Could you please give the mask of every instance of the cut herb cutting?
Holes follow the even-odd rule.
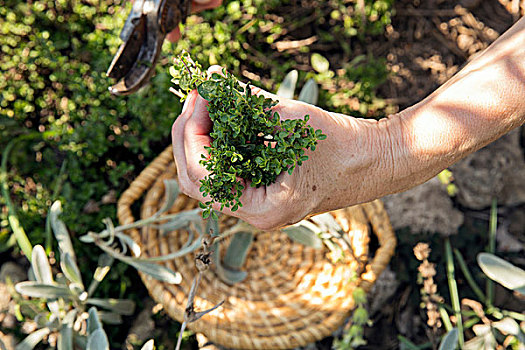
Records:
[[[308,114],[301,119],[281,120],[279,115],[273,109],[279,102],[260,95],[254,95],[249,84],[244,87],[233,75],[223,70],[223,75],[215,73],[208,77],[199,63],[192,60],[188,53],[184,53],[174,60],[174,64],[170,69],[172,80],[181,90],[171,90],[183,100],[195,88],[201,97],[208,101],[208,112],[213,125],[210,135],[212,139],[210,146],[205,148],[208,154],[200,162],[210,173],[201,182],[200,190],[205,197],[210,196],[211,200],[200,204],[205,218],[214,214],[212,208],[214,202],[221,204],[221,210],[225,207],[235,211],[242,205],[240,199],[244,187],[239,179],[245,179],[253,188],[273,184],[282,172],[292,173],[296,166],[300,165],[309,158],[305,153],[306,149],[315,150],[318,141],[327,138],[322,132],[306,124],[309,119]]]

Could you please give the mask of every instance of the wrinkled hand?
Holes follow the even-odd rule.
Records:
[[[297,101],[281,98],[252,86],[252,93],[261,94],[280,102],[274,109],[282,119],[302,118],[306,115],[310,116],[309,124],[316,129],[321,129],[327,138],[319,142],[315,151],[306,151],[309,159],[295,169],[292,176],[285,172],[278,176],[276,183],[256,188],[246,185],[240,200],[243,206],[233,213],[227,207],[222,211],[227,214],[238,217],[258,228],[267,230],[294,223],[313,213],[318,213],[375,198],[376,179],[372,169],[377,169],[380,162],[379,157],[384,157],[384,153],[377,149],[382,146],[379,142],[379,122],[353,118],[340,114],[330,113],[314,106]],[[182,192],[203,202],[211,199],[203,197],[199,190],[200,182],[209,172],[198,163],[205,152],[204,147],[210,145],[211,139],[209,135],[212,125],[207,109],[207,102],[194,90],[185,102],[182,112],[173,125],[172,131],[173,151],[178,171],[178,179]],[[221,68],[215,65],[207,72],[220,72]],[[219,209],[220,205],[215,205],[214,209]]]
[[[208,9],[212,9],[217,7],[222,4],[222,0],[193,0],[191,6],[191,12],[197,13]],[[175,42],[179,40],[181,36],[180,30],[178,26],[165,37],[171,42]]]

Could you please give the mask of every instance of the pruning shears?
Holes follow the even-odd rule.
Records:
[[[115,55],[107,72],[108,77],[118,79],[117,83],[109,88],[110,93],[117,95],[125,95],[133,93],[146,84],[154,73],[156,63],[160,54],[162,45],[166,35],[187,18],[190,12],[191,0],[135,0],[133,7],[125,23],[120,36],[123,42]]]

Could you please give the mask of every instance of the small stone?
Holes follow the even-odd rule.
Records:
[[[451,167],[458,191],[458,201],[465,207],[478,210],[490,207],[493,197],[497,198],[499,205],[515,206],[525,202],[525,161],[519,138],[519,130],[514,130],[486,147],[470,155],[463,160]]]
[[[97,202],[91,199],[85,205],[83,209],[83,213],[87,214],[91,214],[96,213],[100,211],[100,208]]]
[[[474,42],[474,38],[471,36],[464,34],[460,34],[457,38],[457,44],[460,49],[464,51],[468,49]]]
[[[9,277],[12,283],[15,284],[19,282],[27,280],[27,272],[19,265],[13,262],[6,262],[1,265],[0,271],[0,282],[6,283],[6,277]]]
[[[384,203],[394,229],[410,228],[413,233],[427,232],[430,233],[440,233],[444,235],[449,235],[457,233],[459,226],[463,223],[464,217],[462,213],[454,207],[452,201],[447,193],[446,187],[435,177],[423,184],[404,192],[387,196],[383,198]]]
[[[15,350],[16,344],[14,336],[10,334],[4,334],[4,333],[0,331],[0,341],[3,342],[4,346],[5,346],[5,350]]]

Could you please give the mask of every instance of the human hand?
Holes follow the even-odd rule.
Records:
[[[274,184],[257,188],[246,185],[240,200],[243,206],[234,212],[226,208],[222,211],[229,215],[236,216],[258,228],[268,230],[299,221],[308,215],[362,202],[376,198],[378,185],[387,182],[375,176],[378,169],[385,165],[384,158],[389,159],[381,149],[387,144],[382,142],[380,122],[354,118],[325,111],[309,104],[282,98],[256,88],[252,87],[252,94],[261,94],[280,102],[274,109],[282,119],[297,119],[309,114],[310,118],[308,123],[316,129],[321,129],[327,138],[319,142],[315,151],[306,153],[310,158],[301,166],[296,168],[292,174],[282,173]],[[200,182],[208,173],[206,169],[200,165],[201,155],[206,153],[204,147],[210,145],[211,139],[209,134],[213,126],[206,108],[208,102],[198,95],[196,90],[189,94],[182,112],[175,122],[172,129],[173,149],[178,171],[179,184],[183,192],[192,197],[202,201],[211,200],[203,197],[199,190]],[[220,73],[221,68],[216,66],[209,69],[209,73],[216,72]],[[218,204],[213,207],[219,209]]]
[[[222,0],[193,0],[191,4],[191,8],[192,12],[197,13],[208,9],[212,9],[217,7],[222,4]],[[166,38],[171,42],[175,42],[179,40],[181,36],[180,29],[178,25],[174,30],[167,34]]]

